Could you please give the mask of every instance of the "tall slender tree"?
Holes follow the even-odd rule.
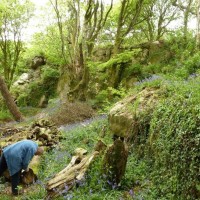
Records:
[[[160,40],[165,34],[169,32],[169,24],[173,22],[174,20],[178,19],[179,15],[178,8],[174,6],[172,6],[172,4],[171,0],[155,0],[150,2],[147,6],[145,6],[143,11],[142,14],[145,19],[144,23],[139,24],[139,30],[141,30],[141,34],[146,40],[151,41]]]
[[[187,44],[188,28],[189,18],[190,20],[191,15],[196,15],[195,10],[195,0],[173,0],[172,3],[173,5],[177,7],[182,11],[183,15],[183,27],[184,41],[185,39],[184,43]]]
[[[197,48],[200,49],[200,0],[197,0],[196,5],[197,3],[197,31],[196,35],[197,39]]]

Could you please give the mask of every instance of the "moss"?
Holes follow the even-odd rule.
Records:
[[[104,63],[99,65],[98,67],[102,69],[104,69],[112,67],[114,65],[125,63],[131,62],[133,58],[133,57],[136,53],[136,51],[128,51],[130,52],[126,52],[119,54],[118,54],[114,57],[112,58],[108,61]]]

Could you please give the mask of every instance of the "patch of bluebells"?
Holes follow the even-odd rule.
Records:
[[[162,79],[162,77],[158,75],[152,75],[152,76],[142,79],[142,80],[135,83],[133,84],[135,85],[139,85],[146,82],[151,82],[155,80]]]
[[[55,159],[56,161],[60,161],[64,159],[63,158],[67,156],[69,158],[71,158],[72,157],[70,153],[67,151],[58,151],[60,152],[56,152],[56,156]]]
[[[98,115],[100,116],[93,117],[89,119],[84,120],[86,121],[74,123],[73,124],[63,125],[59,127],[59,131],[60,130],[64,132],[66,134],[70,131],[75,129],[78,128],[85,126],[87,126],[96,121],[106,119],[107,117],[108,116],[104,114],[102,115]]]
[[[72,194],[68,194],[62,197],[67,200],[71,200],[73,197],[73,195]]]
[[[199,75],[195,73],[193,73],[189,75],[188,79],[193,79],[197,77]]]
[[[76,187],[82,187],[86,185],[85,179],[81,179],[83,180],[75,180],[75,183]]]
[[[119,188],[119,185],[114,182],[113,182],[109,180],[107,180],[108,185],[111,186],[112,189],[114,190]]]
[[[42,183],[42,181],[38,179],[39,180],[36,180],[35,184],[37,184],[43,187],[44,189],[46,187],[44,183],[43,181]]]
[[[129,190],[129,194],[133,199],[134,195],[135,197],[133,189],[131,189]]]

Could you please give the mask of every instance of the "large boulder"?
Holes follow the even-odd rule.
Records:
[[[32,60],[31,67],[32,69],[36,70],[38,67],[46,64],[46,58],[45,60],[44,56],[35,56]]]
[[[151,112],[158,101],[159,93],[159,89],[151,88],[146,88],[137,94],[131,95],[119,102],[110,110],[109,115],[109,124],[111,132],[115,135],[119,137],[134,137],[134,134],[138,134],[138,130],[140,125],[138,122],[143,116],[145,119],[145,113],[149,115],[153,112]]]

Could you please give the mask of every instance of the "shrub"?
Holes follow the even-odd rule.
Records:
[[[25,100],[22,98],[24,102],[28,103],[27,104],[27,106],[33,106],[37,107],[40,99],[42,96],[43,95],[42,84],[40,81],[36,81],[31,83],[30,82],[28,89],[28,94],[27,92],[24,96],[24,98],[26,98]]]
[[[125,69],[124,76],[125,78],[131,76],[141,77],[142,75],[142,70],[143,66],[139,64],[133,64],[129,66]]]
[[[108,61],[99,65],[98,67],[102,69],[104,69],[112,67],[113,65],[124,64],[132,63],[132,61],[135,55],[137,55],[139,51],[137,50],[133,51],[129,51],[121,53],[116,55]]]
[[[153,74],[160,73],[162,68],[163,67],[159,64],[150,64],[144,67],[144,72],[148,74]]]
[[[191,59],[186,60],[184,64],[185,68],[187,69],[189,74],[195,73],[199,68],[200,70],[200,53],[197,53],[193,56],[189,58]]]

